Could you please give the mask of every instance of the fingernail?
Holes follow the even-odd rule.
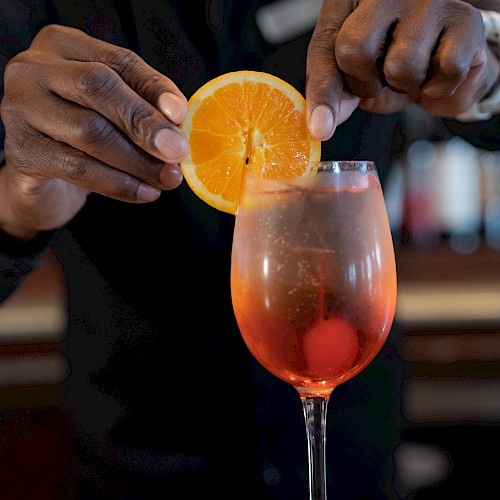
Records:
[[[158,100],[158,105],[163,114],[170,120],[174,123],[177,124],[181,123],[184,118],[187,111],[187,101],[183,98],[177,95],[170,92],[166,92],[161,94]]]
[[[140,184],[137,190],[137,198],[142,201],[147,202],[155,201],[161,194],[161,190],[158,189],[146,184]]]
[[[334,134],[334,116],[332,110],[328,107],[324,105],[320,105],[313,109],[309,121],[309,131],[313,137],[319,140],[327,140]]]
[[[167,190],[174,189],[180,185],[183,179],[183,173],[179,164],[173,165],[165,165],[161,170],[159,175],[159,179],[162,184]]]
[[[165,128],[165,129],[160,129],[155,138],[155,145],[160,153],[162,154],[162,159],[170,163],[177,163],[184,158],[188,151],[188,145],[186,137],[180,132]]]

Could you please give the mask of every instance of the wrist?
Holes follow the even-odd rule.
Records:
[[[497,81],[493,87],[484,98],[476,103],[468,110],[456,116],[455,119],[464,122],[470,122],[485,121],[491,119],[493,115],[500,114],[500,80],[497,76]],[[485,29],[485,35],[487,43],[494,53],[500,64],[500,13],[495,11],[480,11],[482,16]]]
[[[5,235],[14,240],[16,240],[20,243],[26,242],[36,237],[40,231],[32,228],[24,227],[16,222],[15,210],[11,208],[7,202],[7,188],[3,186],[6,184],[5,177],[6,173],[4,168],[5,164],[5,156],[3,151],[0,151],[0,231]]]

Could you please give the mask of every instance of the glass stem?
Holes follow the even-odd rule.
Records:
[[[307,437],[308,451],[309,485],[309,500],[326,500],[327,496],[326,489],[326,465],[325,461],[326,429],[327,405],[328,405],[329,395],[323,396],[301,396],[304,413]]]

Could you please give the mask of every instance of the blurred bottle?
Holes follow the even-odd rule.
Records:
[[[454,137],[449,140],[441,143],[438,149],[436,168],[436,184],[434,204],[436,209],[437,221],[443,233],[448,235],[451,248],[459,253],[472,253],[481,245],[482,213],[481,188],[481,173],[479,151],[471,145],[459,137]]]
[[[500,153],[496,152],[483,151],[480,156],[480,162],[484,181],[483,186],[483,211],[484,237],[487,245],[491,248],[496,250],[500,250]]]
[[[406,157],[406,191],[404,224],[410,243],[417,246],[428,246],[438,243],[440,230],[436,219],[435,196],[435,169],[438,156],[435,144],[427,140],[418,139],[409,146]]]

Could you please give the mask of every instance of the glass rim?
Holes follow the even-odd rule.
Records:
[[[373,172],[379,173],[374,160],[351,159],[346,159],[330,160],[322,159],[320,160],[310,160],[303,162],[306,166],[306,170],[312,174],[319,172],[326,172],[339,173],[345,171],[357,171],[366,173]],[[250,162],[245,165],[248,170],[251,167],[259,166],[259,171],[263,173],[268,165],[276,165],[285,164],[285,162],[275,161],[270,161],[268,162]]]

